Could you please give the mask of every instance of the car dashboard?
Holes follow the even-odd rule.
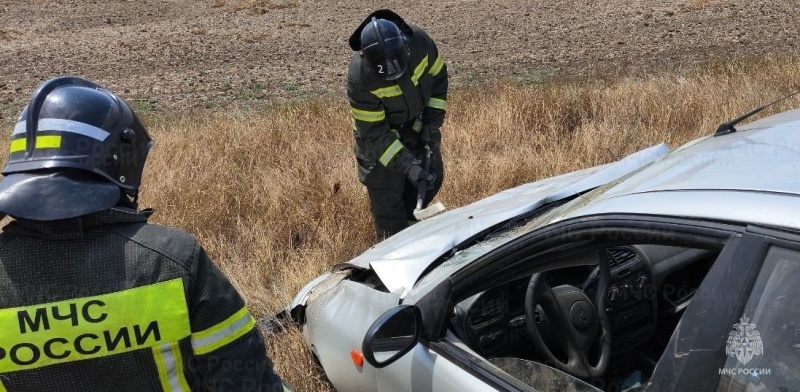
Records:
[[[659,315],[666,316],[677,314],[687,306],[700,282],[713,261],[716,251],[650,245],[617,247],[606,249],[610,265],[610,279],[606,294],[606,307],[612,330],[612,351],[619,353],[635,347],[647,341],[657,328]],[[528,337],[525,318],[525,298],[530,277],[528,276],[491,289],[468,298],[456,305],[451,321],[454,332],[480,354],[486,357],[498,357],[511,356],[523,358],[532,357],[533,348]],[[594,265],[585,265],[548,271],[545,278],[548,286],[570,285],[581,289],[596,303],[598,266]],[[547,326],[548,322],[543,312],[536,312],[535,317],[544,339],[554,341],[555,337]]]

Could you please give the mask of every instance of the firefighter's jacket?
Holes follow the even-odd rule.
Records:
[[[371,166],[380,164],[393,171],[405,172],[411,164],[414,158],[412,151],[422,147],[427,143],[438,145],[440,141],[439,131],[445,116],[448,83],[446,66],[435,44],[425,31],[417,26],[410,25],[412,32],[409,37],[410,55],[408,68],[398,80],[390,81],[378,78],[362,58],[359,51],[355,53],[349,65],[347,89],[352,115],[356,155],[362,165]],[[430,140],[423,140],[422,135],[430,135]]]
[[[281,380],[273,371],[260,334],[241,297],[192,236],[167,227],[146,223],[150,210],[140,212],[124,208],[115,208],[79,218],[52,222],[17,220],[7,224],[0,235],[0,391],[282,391]]]

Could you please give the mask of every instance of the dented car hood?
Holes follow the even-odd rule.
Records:
[[[486,229],[517,216],[534,210],[544,205],[582,193],[622,177],[665,156],[670,149],[663,143],[630,155],[616,162],[534,182],[501,192],[464,207],[452,210],[420,222],[374,246],[359,256],[336,268],[372,269],[390,292],[410,290],[423,272],[438,258],[466,240]]]

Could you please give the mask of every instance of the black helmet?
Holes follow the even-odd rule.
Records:
[[[379,19],[373,16],[370,22],[361,30],[360,38],[361,54],[375,74],[381,79],[394,80],[403,75],[408,65],[410,51],[405,37],[398,26],[394,23],[385,19]]]
[[[5,177],[0,183],[0,211],[19,218],[39,220],[54,220],[70,218],[107,209],[117,204],[124,194],[136,200],[146,157],[153,141],[129,105],[111,92],[90,81],[75,77],[60,77],[45,82],[36,91],[18,119],[12,135],[9,159],[2,173]]]

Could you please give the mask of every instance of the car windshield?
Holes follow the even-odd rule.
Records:
[[[452,257],[433,269],[419,281],[416,287],[419,288],[423,287],[430,283],[438,282],[442,278],[449,276],[472,261],[494,249],[525,233],[527,225],[515,225],[508,229],[491,235],[485,239],[467,248],[457,251]]]

